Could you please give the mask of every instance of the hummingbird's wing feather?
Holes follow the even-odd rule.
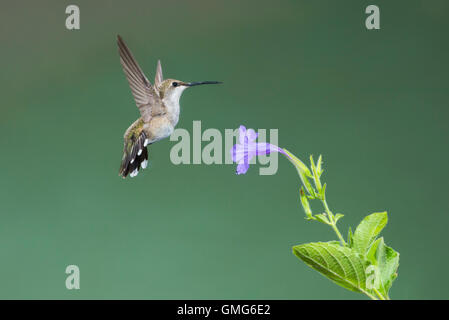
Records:
[[[158,60],[157,67],[156,71],[154,84],[157,89],[163,81],[163,76],[161,64],[160,60]]]
[[[124,147],[122,161],[120,167],[119,173],[124,179],[128,174],[132,177],[136,176],[139,172],[141,168],[144,169],[147,167],[148,161],[147,138],[145,132],[141,128],[139,122],[142,119],[139,119],[128,129],[124,136]]]
[[[138,108],[144,121],[149,123],[154,113],[152,109],[161,109],[162,102],[157,92],[144,74],[142,70],[121,37],[119,35],[117,41],[119,50],[120,60],[122,66]]]

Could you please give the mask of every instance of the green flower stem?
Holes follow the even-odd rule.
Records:
[[[338,229],[335,223],[334,222],[331,226],[337,235],[342,245],[342,246],[346,246],[346,243],[344,239]]]
[[[326,199],[320,201],[322,202],[329,219],[330,223],[330,225],[333,229],[337,235],[342,245],[342,246],[346,246],[346,243],[343,237],[339,231],[336,224],[333,213],[330,210],[327,203]]]
[[[375,287],[373,290],[379,298],[381,300],[391,300],[387,297],[384,297]]]

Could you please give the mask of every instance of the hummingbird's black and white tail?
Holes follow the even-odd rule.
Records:
[[[125,138],[123,155],[119,173],[125,179],[128,175],[131,177],[135,177],[139,173],[140,169],[146,169],[148,162],[148,156],[147,143],[148,141],[144,132],[142,131],[137,139],[132,136],[128,138]]]

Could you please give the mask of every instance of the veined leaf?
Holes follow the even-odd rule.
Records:
[[[378,267],[380,276],[380,285],[379,290],[384,297],[388,298],[388,292],[397,276],[397,271],[399,264],[399,253],[394,250],[386,245],[385,245],[383,237],[376,240],[369,249],[367,254],[367,258],[370,263]]]
[[[365,270],[369,262],[364,260],[355,252],[349,248],[340,246],[337,242],[316,242],[299,245],[293,247],[293,252],[297,257],[303,261],[309,266],[322,274],[339,285],[352,291],[363,293],[372,297],[371,291],[366,288],[366,275]]]
[[[369,248],[376,237],[386,225],[388,220],[387,216],[387,212],[377,212],[369,215],[363,219],[356,229],[353,236],[353,240],[352,247],[359,253],[363,256],[365,256]]]
[[[382,246],[378,250],[379,252],[378,257],[378,261],[380,269],[383,284],[384,288],[384,295],[388,298],[388,293],[391,287],[393,282],[397,277],[397,270],[399,266],[399,253],[390,247],[389,247],[382,242]]]

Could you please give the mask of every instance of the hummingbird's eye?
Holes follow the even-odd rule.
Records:
[[[178,82],[174,82],[173,81],[172,86],[177,87],[178,86]]]

